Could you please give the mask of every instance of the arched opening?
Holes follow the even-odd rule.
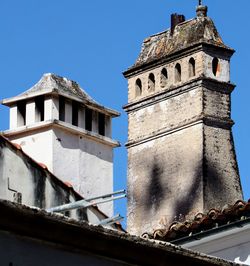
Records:
[[[135,89],[135,96],[137,97],[141,95],[142,93],[142,83],[140,79],[138,79],[136,80]]]
[[[212,66],[212,71],[214,75],[215,76],[217,76],[215,77],[219,76],[220,70],[220,66],[219,59],[215,57],[214,59],[213,57]]]
[[[168,74],[166,68],[163,68],[161,72],[160,84],[163,89],[167,84],[168,78]]]
[[[178,62],[175,67],[175,82],[180,82],[181,80],[181,66]]]
[[[195,62],[194,58],[190,58],[189,63],[189,77],[194,77],[196,75]]]
[[[155,77],[153,73],[151,73],[149,74],[148,83],[148,90],[150,91],[154,91],[155,89]]]

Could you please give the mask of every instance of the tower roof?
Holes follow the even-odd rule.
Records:
[[[22,100],[26,100],[30,98],[33,98],[40,95],[55,94],[60,95],[93,107],[99,109],[103,109],[107,112],[114,116],[118,116],[119,113],[111,109],[105,107],[100,104],[91,98],[79,85],[79,84],[74,81],[68,79],[51,73],[45,73],[42,77],[35,85],[28,90],[17,96],[2,100],[2,104],[9,106],[13,105],[14,103]]]
[[[211,18],[204,16],[197,16],[196,18],[186,21],[180,23],[170,29],[160,33],[153,35],[149,37],[144,40],[140,54],[135,63],[132,67],[128,69],[128,72],[133,69],[149,63],[153,62],[194,46],[201,44],[205,44],[212,45],[226,49],[233,53],[234,50],[225,45],[222,40]],[[126,75],[127,70],[124,74]]]

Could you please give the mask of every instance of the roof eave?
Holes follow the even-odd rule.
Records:
[[[55,88],[51,88],[53,89],[44,90],[33,93],[28,94],[24,94],[10,98],[4,99],[0,102],[3,105],[10,107],[14,105],[16,103],[24,100],[26,101],[35,97],[43,95],[58,95],[63,96],[71,100],[73,100],[86,105],[86,106],[90,108],[106,114],[112,117],[116,117],[121,116],[119,112],[110,108],[108,108],[88,99],[84,99],[62,92]]]
[[[154,59],[145,62],[137,65],[133,65],[123,72],[124,77],[127,78],[139,73],[144,70],[159,65],[157,64],[162,64],[163,62],[167,62],[173,60],[182,55],[185,54],[191,53],[202,49],[205,47],[212,47],[217,49],[226,51],[228,54],[228,56],[232,56],[234,54],[235,50],[231,48],[224,45],[224,44],[220,46],[215,44],[203,41],[200,42],[191,44],[191,45],[185,48],[178,50],[176,50],[160,58]]]
[[[52,93],[56,90],[54,89],[48,89],[46,90],[38,91],[34,93],[24,93],[20,95],[13,97],[4,99],[0,101],[1,104],[6,106],[10,107],[16,103],[17,102],[33,98],[38,96],[51,94]]]

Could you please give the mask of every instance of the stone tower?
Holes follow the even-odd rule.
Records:
[[[16,143],[20,144],[23,150],[34,159],[46,165],[50,171],[64,181],[69,183],[81,194],[87,198],[94,196],[98,196],[113,192],[113,148],[119,146],[118,142],[112,139],[111,132],[111,122],[112,118],[118,116],[119,113],[103,106],[94,101],[86,92],[82,90],[76,82],[51,74],[45,74],[38,83],[29,90],[18,96],[8,99],[3,100],[2,103],[10,107],[10,129],[5,131],[4,135]],[[99,207],[108,215],[112,215],[113,211],[113,202],[103,204]]]
[[[204,212],[212,208],[218,208],[242,198],[242,193],[231,128],[232,128],[230,96],[235,86],[230,81],[230,59],[235,51],[224,44],[213,22],[207,15],[207,7],[199,5],[197,9],[197,16],[193,19],[186,21],[184,16],[175,14],[171,15],[171,29],[149,37],[144,40],[141,52],[135,64],[123,74],[128,80],[128,103],[124,108],[128,115],[128,122],[129,126],[127,147],[128,153],[128,231],[133,234],[140,234],[154,230],[162,218],[168,224],[183,217],[187,219],[200,212]]]

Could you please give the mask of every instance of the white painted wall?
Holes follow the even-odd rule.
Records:
[[[17,105],[13,105],[15,106],[11,106],[10,109],[10,119],[9,126],[11,130],[15,128],[16,128],[18,123],[17,122],[18,117],[17,116]]]
[[[62,180],[71,183],[76,191],[86,198],[102,195],[113,192],[113,148],[100,142],[85,137],[78,134],[74,134],[61,128],[54,127],[53,129],[44,128],[39,128],[33,131],[28,131],[19,136],[10,137],[12,141],[21,145],[22,150],[38,162],[45,164],[52,173]],[[113,202],[109,202],[98,206],[107,216],[113,216]]]
[[[188,248],[192,250],[198,251],[203,253],[221,258],[239,263],[244,263],[242,264],[250,265],[250,223],[242,227],[237,227],[230,230],[219,232],[221,233],[214,234],[196,241],[191,241],[188,243],[181,245],[185,248]]]
[[[41,128],[30,132],[28,132],[22,135],[18,135],[13,137],[10,137],[10,140],[20,145],[25,153],[26,153],[35,160],[40,163],[44,163],[51,172],[53,169],[52,159],[53,157],[53,145],[52,141],[53,131],[47,129]]]
[[[26,125],[31,125],[35,123],[36,110],[35,112],[36,107],[34,99],[31,100],[26,103]]]
[[[103,195],[108,193],[112,193],[113,189],[113,152],[111,147],[96,141],[77,135],[68,132],[61,129],[55,128],[53,132],[53,167],[52,171],[63,180],[70,182],[78,192],[86,198]],[[113,215],[113,201],[99,206],[99,208],[109,216]]]
[[[58,97],[55,97],[51,98],[51,96],[45,98],[44,109],[44,119],[45,121],[55,119],[59,119],[59,102]]]

